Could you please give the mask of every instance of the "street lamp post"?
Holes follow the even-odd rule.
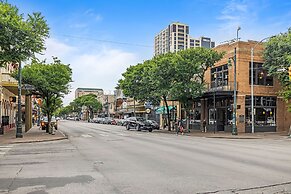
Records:
[[[234,55],[233,59],[234,65],[234,92],[233,96],[234,94],[233,110],[233,120],[232,131],[232,135],[237,135],[236,117],[237,103],[237,94],[236,96],[237,91],[237,87],[236,72],[236,46],[234,49]]]
[[[237,50],[235,46],[234,51],[234,55],[233,59],[234,63],[234,97],[233,114],[233,122],[232,131],[232,135],[237,135],[237,131],[236,118],[237,102],[237,84],[236,73],[237,69],[236,71],[237,55]],[[238,33],[240,29],[241,31],[241,29],[239,26],[237,29],[237,39],[236,37],[237,45],[239,40]]]
[[[16,138],[21,138],[23,137],[22,130],[22,121],[21,104],[21,86],[22,88],[21,81],[21,62],[19,62],[18,73],[18,79],[19,77],[18,86],[18,115],[16,131]]]
[[[254,54],[254,50],[258,44],[262,43],[265,40],[273,37],[275,36],[271,36],[269,37],[263,38],[263,39],[255,44],[256,45],[251,48],[251,119],[252,117],[251,121],[252,133],[256,132],[255,131],[254,114],[254,78],[253,74],[254,66],[253,68]]]
[[[217,77],[216,72],[214,72],[215,84],[213,94],[214,102],[213,106],[214,104],[214,125],[215,123],[214,129],[214,133],[216,133],[217,129],[217,118],[216,103],[216,98],[217,84]]]

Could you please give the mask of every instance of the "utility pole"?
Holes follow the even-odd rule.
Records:
[[[18,86],[18,112],[17,116],[18,116],[17,122],[16,133],[16,138],[23,138],[22,129],[22,120],[21,103],[21,90],[22,86],[21,79],[22,81],[21,74],[21,62],[19,62],[18,73],[18,79],[19,77]]]

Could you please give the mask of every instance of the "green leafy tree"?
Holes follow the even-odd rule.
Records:
[[[62,64],[61,61],[56,58],[53,58],[53,62],[48,64],[43,61],[33,60],[31,64],[24,67],[22,73],[23,81],[25,84],[29,84],[35,87],[35,88],[40,94],[43,99],[43,108],[45,113],[48,117],[49,126],[50,126],[51,118],[52,114],[61,106],[60,99],[62,97],[69,92],[69,85],[72,80],[72,71],[69,65]],[[50,133],[53,131],[49,131]]]
[[[8,63],[19,63],[35,56],[36,53],[41,53],[45,48],[44,41],[49,35],[49,29],[47,24],[43,16],[39,13],[27,14],[26,20],[19,12],[17,7],[13,6],[5,1],[0,0],[0,65],[2,66]]]
[[[266,43],[264,53],[264,57],[265,61],[264,66],[267,69],[268,73],[278,79],[282,87],[281,94],[289,103],[289,111],[291,111],[291,106],[290,102],[291,96],[291,82],[289,79],[288,73],[288,69],[291,63],[291,28],[289,28],[289,29],[286,33],[282,33],[278,35],[273,37],[267,42]]]
[[[83,106],[86,106],[89,112],[89,113],[91,120],[94,116],[94,113],[98,113],[97,112],[102,110],[102,106],[101,102],[99,102],[96,95],[94,94],[88,94],[79,97],[75,99],[74,100],[72,103],[73,107],[79,111],[81,111]]]
[[[123,75],[123,79],[119,80],[118,84],[118,88],[122,88],[124,95],[132,98],[141,102],[150,102],[155,105],[158,105],[160,102],[160,96],[157,96],[154,91],[155,91],[155,86],[153,80],[152,70],[152,66],[153,64],[151,60],[148,60],[143,63],[140,63],[134,66],[130,66],[122,75]]]
[[[168,128],[169,132],[171,130],[170,119],[170,112],[168,102],[169,99],[172,98],[172,90],[175,84],[177,84],[176,80],[177,74],[177,55],[174,53],[169,53],[157,56],[152,59],[152,63],[151,76],[154,88],[154,90],[150,93],[153,95],[158,97],[159,96],[165,104],[167,116]]]
[[[66,117],[71,114],[73,113],[73,107],[70,105],[65,106],[63,108],[63,106],[59,108],[57,113],[55,114],[62,117]]]
[[[125,95],[130,96],[142,101],[148,100],[157,104],[162,100],[164,103],[167,111],[168,130],[170,130],[170,113],[168,104],[168,100],[177,100],[184,104],[185,107],[190,108],[194,97],[195,98],[201,96],[204,90],[204,85],[205,81],[204,76],[206,70],[223,57],[223,53],[219,53],[213,50],[204,48],[198,48],[194,49],[190,49],[176,53],[169,53],[157,56],[150,60],[146,61],[142,64],[138,64],[134,66],[129,67],[125,73],[123,73],[123,79],[119,81],[119,86],[123,91]]]
[[[171,87],[171,94],[170,94],[172,98],[177,100],[183,104],[186,111],[186,115],[188,119],[189,117],[190,109],[193,105],[193,99],[201,96],[205,90],[205,80],[204,75],[207,69],[210,68],[223,57],[224,53],[219,53],[215,50],[204,48],[195,48],[191,49],[180,51],[176,54],[177,59],[176,60],[176,69],[174,79],[174,83]],[[189,128],[189,120],[187,119],[187,128]]]
[[[168,120],[170,123],[170,115],[168,106],[167,102],[173,82],[175,74],[175,54],[171,53],[166,54],[154,57],[152,60],[148,60],[135,66],[130,66],[126,71],[123,75],[123,79],[119,81],[118,87],[122,89],[124,94],[135,99],[143,102],[148,101],[152,103],[158,105],[162,99],[167,107]]]

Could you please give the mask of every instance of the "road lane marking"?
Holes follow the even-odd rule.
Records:
[[[100,133],[99,135],[104,137],[108,137],[109,135],[108,134],[104,134]]]
[[[93,137],[93,136],[88,134],[84,134],[80,136],[87,138]]]
[[[0,146],[0,156],[2,157],[14,146],[8,145],[6,146]]]

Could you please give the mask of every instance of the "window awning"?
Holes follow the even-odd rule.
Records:
[[[155,110],[156,115],[157,114],[167,114],[167,107],[166,106],[162,106],[158,108]],[[168,106],[170,112],[173,108],[176,108],[173,106]]]

